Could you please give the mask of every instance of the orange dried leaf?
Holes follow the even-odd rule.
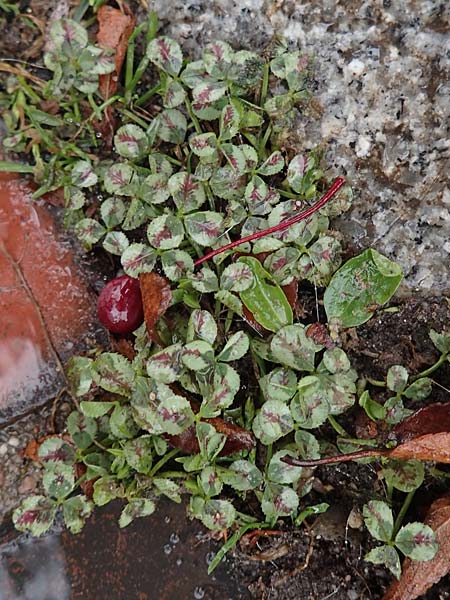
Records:
[[[97,35],[97,43],[102,48],[115,50],[115,71],[106,75],[101,75],[99,79],[100,83],[99,87],[102,95],[105,100],[114,95],[118,86],[118,80],[126,54],[129,39],[136,23],[136,17],[132,16],[130,12],[123,12],[110,6],[104,5],[99,8],[97,15],[99,29]]]
[[[429,434],[417,437],[403,443],[386,453],[385,456],[392,458],[403,460],[418,459],[418,460],[433,461],[441,463],[450,463],[450,432],[442,432]]]
[[[450,432],[450,404],[446,403],[434,403],[418,410],[394,427],[390,438],[395,439],[398,443],[402,443],[411,439],[428,434],[444,432]]]
[[[444,496],[433,503],[428,512],[425,521],[435,532],[438,550],[434,558],[430,561],[420,562],[406,558],[403,564],[401,579],[393,583],[387,591],[382,600],[414,600],[422,595],[450,571],[450,496]]]
[[[39,462],[38,450],[42,442],[41,440],[37,440],[33,438],[27,444],[21,453],[23,457],[34,462]]]
[[[128,45],[128,41],[134,29],[136,23],[136,19],[124,5],[124,11],[119,10],[107,5],[102,5],[97,12],[97,17],[99,25],[99,29],[97,35],[97,42],[100,47],[106,49],[111,49],[115,51],[114,61],[115,63],[115,69],[112,73],[99,76],[99,90],[104,99],[107,100],[113,96],[117,91],[120,74],[125,57]],[[94,126],[102,135],[106,147],[111,147],[115,129],[115,122],[112,104],[105,109],[103,114],[103,118],[101,122],[94,120]]]
[[[158,320],[166,311],[171,301],[172,295],[168,280],[161,276],[153,272],[151,273],[144,273],[140,274],[139,279],[144,311],[144,318],[148,334],[152,340],[158,343],[159,341],[155,327]]]

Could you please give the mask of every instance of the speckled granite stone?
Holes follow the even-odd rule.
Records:
[[[371,245],[399,261],[407,274],[404,289],[450,292],[450,192],[448,187],[450,91],[449,75],[450,57],[450,6],[448,2],[435,0],[317,0],[305,1],[283,0],[212,0],[156,0],[150,4],[158,11],[165,33],[178,39],[189,53],[197,55],[202,45],[213,39],[225,39],[235,46],[261,51],[275,35],[281,35],[315,57],[315,95],[321,106],[321,116],[303,116],[292,136],[306,149],[321,143],[327,148],[326,160],[330,168],[330,175],[345,174],[354,187],[356,195],[353,209],[339,224],[350,243],[359,248]]]

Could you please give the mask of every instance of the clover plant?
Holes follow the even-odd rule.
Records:
[[[295,216],[312,205],[329,185],[322,167],[322,149],[290,146],[290,133],[310,99],[311,57],[279,42],[263,57],[254,52],[233,49],[227,42],[214,41],[204,47],[198,60],[189,60],[175,40],[157,35],[153,13],[148,21],[144,55],[135,67],[128,60],[126,81],[113,98],[105,100],[99,92],[99,77],[114,70],[114,55],[97,47],[82,23],[67,18],[53,23],[44,60],[50,79],[32,86],[19,76],[8,80],[5,121],[10,131],[4,147],[18,153],[31,153],[33,161],[21,170],[33,173],[38,186],[35,196],[63,187],[67,222],[87,250],[101,246],[124,272],[133,277],[158,270],[170,282],[171,304],[151,340],[144,323],[134,334],[134,358],[100,350],[72,359],[67,369],[77,407],[67,418],[67,434],[46,439],[39,448],[46,496],[31,496],[13,513],[16,527],[40,536],[50,528],[60,506],[66,526],[76,534],[94,508],[117,498],[124,500],[120,527],[153,512],[160,495],[177,502],[189,494],[189,513],[213,531],[238,527],[217,560],[249,529],[270,526],[283,516],[299,525],[307,516],[327,510],[326,504],[308,506],[313,471],[286,464],[283,457],[319,458],[323,451],[322,426],[329,422],[340,432],[340,444],[351,443],[335,419],[359,403],[371,418],[393,424],[407,414],[409,400],[425,398],[431,390],[428,376],[412,381],[403,365],[390,368],[386,386],[394,396],[380,405],[358,381],[358,375],[340,344],[340,330],[364,324],[394,293],[402,278],[400,267],[371,248],[343,263],[340,233],[330,229],[330,219],[349,209],[352,194],[348,185],[333,191],[334,197],[307,219],[295,222]],[[394,534],[391,511],[386,504],[371,502],[365,508],[366,523],[374,536],[387,544],[372,551],[367,559],[385,563],[398,575],[398,558],[394,546],[412,558],[427,559],[432,555],[409,543],[418,525],[407,525]],[[386,461],[381,472],[391,487],[407,492],[421,484],[423,466]],[[113,104],[119,121],[110,150],[97,125]],[[317,288],[324,305],[315,318],[304,316],[301,291]],[[233,426],[239,442],[229,453],[227,428]],[[449,355],[448,339],[435,333],[433,341]],[[256,498],[261,509],[241,511],[249,497]],[[398,468],[410,474],[400,478]]]

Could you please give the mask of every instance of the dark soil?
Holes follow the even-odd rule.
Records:
[[[360,512],[364,503],[375,497],[384,497],[382,483],[377,477],[378,462],[367,464],[352,463],[319,468],[314,472],[314,490],[305,498],[304,506],[322,502],[330,503],[330,510],[316,519],[309,518],[304,527],[295,530],[287,523],[281,523],[279,533],[266,537],[262,537],[251,547],[243,541],[228,560],[243,592],[241,598],[251,597],[256,599],[337,600],[380,599],[392,578],[384,568],[375,567],[362,559],[374,545],[362,523]],[[450,329],[450,308],[447,298],[426,298],[416,297],[400,302],[395,308],[395,312],[379,311],[370,322],[345,340],[345,348],[359,373],[375,379],[382,379],[391,365],[402,364],[413,374],[434,363],[438,356],[428,336],[429,329]],[[3,33],[0,43],[0,56],[38,62],[45,38],[36,23],[45,29],[47,19],[59,3],[53,1],[31,0],[19,2],[22,13],[30,12],[38,20],[33,24],[28,19],[0,17],[0,23]],[[422,518],[427,506],[449,486],[428,475],[422,492],[418,493],[413,507],[407,515],[407,519]],[[450,365],[446,364],[435,374],[435,381],[443,387],[434,386],[432,397],[428,401],[450,402]],[[363,420],[356,409],[338,420],[355,436],[363,430]],[[424,597],[430,600],[450,598],[450,576],[446,576]],[[324,428],[321,434],[329,437],[330,441],[335,439],[334,431]],[[374,389],[373,396],[382,403],[386,398]],[[397,510],[403,495],[399,493],[393,497]],[[419,408],[422,404],[415,403],[412,408]]]
[[[362,505],[372,498],[384,499],[383,483],[378,479],[379,462],[375,461],[369,464],[350,463],[316,468],[313,492],[305,498],[305,506],[321,502],[330,503],[330,509],[315,520],[310,519],[307,527],[295,531],[286,524],[279,535],[260,539],[253,549],[242,547],[234,554],[234,568],[238,578],[251,593],[251,597],[263,600],[291,599],[320,600],[331,598],[338,600],[375,600],[381,598],[392,578],[386,570],[363,561],[363,557],[376,543],[368,535],[360,520]],[[402,301],[395,305],[395,312],[381,311],[346,341],[346,349],[359,373],[375,379],[384,377],[389,367],[395,364],[405,365],[411,373],[419,372],[436,361],[439,356],[427,334],[432,327],[438,331],[450,328],[450,306],[447,298],[432,297],[428,298],[418,297]],[[429,504],[448,489],[447,482],[427,476],[425,483],[417,494],[406,520],[422,520]],[[428,402],[450,402],[450,365],[445,365],[436,373],[433,379],[448,390],[434,385],[432,397],[421,403],[411,403],[410,408],[418,408]],[[340,423],[352,434],[362,436],[362,413],[357,409],[339,418]],[[429,600],[450,598],[450,576],[447,575],[423,597]],[[394,494],[394,510],[400,507],[404,494]],[[322,436],[333,438],[334,432],[322,429]],[[370,393],[381,402],[385,399],[382,394],[376,395],[376,388]]]

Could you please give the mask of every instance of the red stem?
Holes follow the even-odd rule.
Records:
[[[298,222],[307,218],[326,204],[338,191],[345,183],[344,178],[338,177],[335,180],[329,190],[313,205],[293,218],[289,219],[262,231],[254,233],[245,237],[225,245],[208,253],[194,262],[194,265],[197,266],[219,254],[231,249],[244,243],[253,241],[260,238],[285,229]]]
[[[363,458],[384,456],[389,454],[389,450],[379,449],[369,449],[351,453],[327,457],[319,459],[299,459],[289,456],[282,457],[281,461],[293,466],[308,467],[314,467],[324,465],[336,464],[342,462],[348,462]]]

